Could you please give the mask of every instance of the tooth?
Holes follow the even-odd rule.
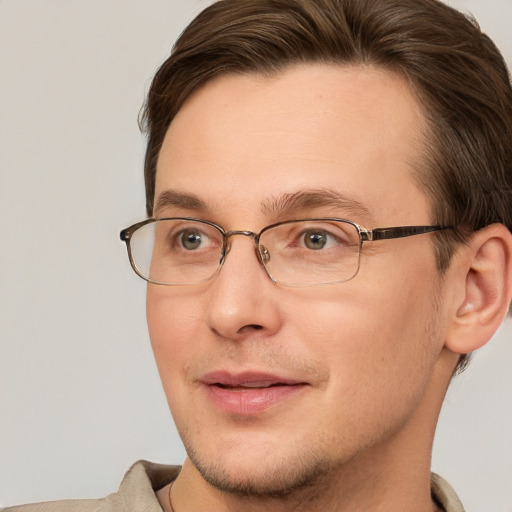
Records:
[[[259,382],[252,382],[244,383],[240,384],[241,387],[252,388],[266,388],[271,387],[274,383],[266,381],[263,381]]]

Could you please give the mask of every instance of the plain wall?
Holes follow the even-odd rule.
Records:
[[[0,0],[0,505],[73,497],[99,497],[115,490],[128,467],[139,458],[181,464],[185,454],[170,417],[152,357],[145,324],[145,284],[130,270],[124,245],[118,239],[119,230],[145,217],[142,166],[144,142],[135,121],[152,75],[187,22],[209,2],[186,0]],[[441,416],[432,466],[456,487],[469,511],[512,512],[512,324],[509,319],[492,342],[477,355],[469,370],[454,382]],[[512,63],[512,1],[459,0],[450,3],[464,10],[472,10]]]

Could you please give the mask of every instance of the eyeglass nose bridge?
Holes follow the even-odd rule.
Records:
[[[223,249],[219,263],[219,266],[222,266],[227,256],[231,249],[231,244],[229,240],[232,236],[239,235],[248,237],[252,238],[254,243],[256,255],[260,263],[268,274],[265,263],[269,261],[270,255],[265,247],[261,246],[259,242],[259,234],[248,230],[231,230],[224,233]]]

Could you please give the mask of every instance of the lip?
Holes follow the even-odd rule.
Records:
[[[253,415],[261,412],[273,406],[284,402],[304,390],[310,384],[306,382],[262,372],[244,372],[235,374],[225,371],[216,371],[205,374],[200,380],[206,389],[209,400],[217,407],[226,412],[238,415]]]

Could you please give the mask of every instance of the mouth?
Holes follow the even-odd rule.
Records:
[[[207,385],[217,386],[226,389],[244,389],[267,388],[279,386],[292,386],[306,383],[301,381],[270,374],[258,372],[247,372],[235,374],[225,371],[211,372],[203,376],[202,381]]]
[[[206,375],[201,379],[206,388],[208,396],[213,405],[228,413],[240,415],[250,415],[259,413],[271,407],[285,402],[310,385],[306,382],[258,372],[249,372],[238,374],[232,374],[228,372],[213,372]]]

